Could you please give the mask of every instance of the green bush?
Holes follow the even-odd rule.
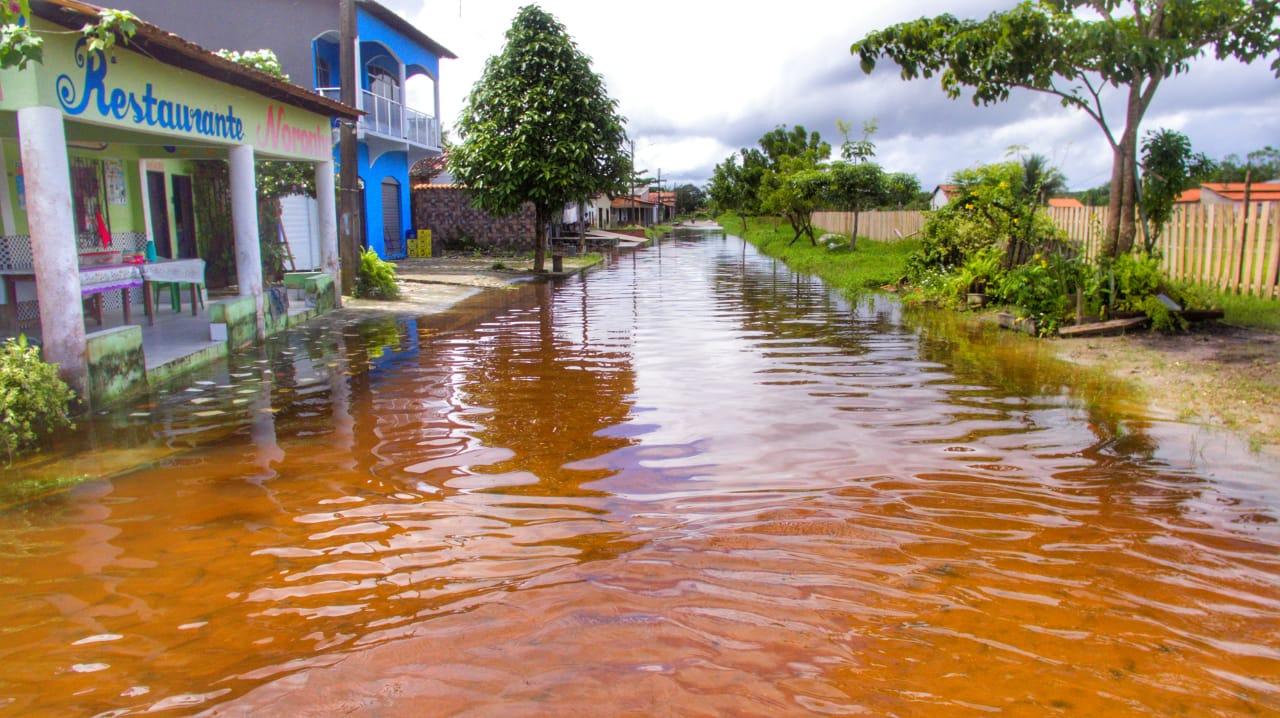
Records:
[[[921,233],[923,241],[920,252],[913,256],[909,267],[913,280],[930,270],[949,272],[964,265],[974,255],[996,247],[1002,252],[1004,265],[1015,264],[1033,252],[1049,250],[1065,242],[1065,235],[1041,209],[1034,194],[1023,189],[1023,172],[1020,163],[1012,162],[984,166],[959,172],[953,177],[959,188],[959,195],[944,207],[929,214]]]
[[[365,249],[360,255],[360,266],[356,290],[357,296],[364,298],[390,300],[399,298],[400,292],[396,279],[396,271],[393,264],[383,260],[372,249]]]
[[[18,453],[35,445],[38,440],[54,430],[71,426],[69,407],[75,393],[59,378],[56,366],[43,361],[37,348],[29,345],[24,335],[16,339],[7,339],[0,348],[0,448],[10,461]]]
[[[1185,320],[1171,312],[1168,307],[1157,298],[1157,294],[1164,293],[1183,307],[1208,308],[1202,293],[1173,285],[1161,269],[1159,256],[1142,252],[1122,254],[1114,259],[1104,258],[1099,261],[1089,284],[1088,299],[1091,312],[1099,316],[1138,312],[1146,315],[1152,322],[1152,328],[1158,331],[1177,331],[1187,328]]]
[[[1083,263],[1076,258],[1057,255],[1042,256],[1037,254],[1029,261],[1011,270],[1001,279],[997,288],[997,296],[1004,301],[1015,306],[1021,315],[1035,319],[1038,333],[1045,336],[1054,334],[1069,315],[1076,288],[1081,285]]]

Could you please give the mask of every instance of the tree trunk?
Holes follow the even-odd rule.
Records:
[[[1127,103],[1125,127],[1117,147],[1113,151],[1113,164],[1108,215],[1102,250],[1104,255],[1113,257],[1128,251],[1132,248],[1137,229],[1135,217],[1136,209],[1136,162],[1139,127],[1144,111],[1139,82],[1130,87]]]
[[[534,264],[533,271],[536,273],[542,273],[545,267],[546,225],[549,212],[544,208],[540,206],[535,208],[535,241]]]
[[[850,247],[851,250],[855,250],[856,246],[860,212],[856,210],[853,213],[853,222],[851,234]]]
[[[585,215],[585,202],[579,202],[578,207],[579,211],[578,215],[579,223],[579,245],[578,250],[580,255],[585,254],[586,242],[586,233],[587,223]]]
[[[1110,185],[1110,195],[1108,205],[1108,211],[1100,254],[1103,256],[1114,257],[1117,253],[1123,186],[1123,180],[1124,154],[1121,148],[1113,149],[1113,164]]]

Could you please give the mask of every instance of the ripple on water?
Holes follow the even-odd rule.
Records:
[[[231,366],[84,426],[85,441],[160,457],[147,466],[0,520],[0,714],[223,710],[259,714],[374,710],[413,715],[428,700],[433,712],[765,714],[910,715],[1245,715],[1280,711],[1280,528],[1274,466],[1194,429],[1117,410],[1123,388],[1083,378],[1035,353],[1034,345],[952,324],[947,314],[909,313],[883,295],[849,301],[730,240],[711,235],[623,256],[587,278],[481,296],[450,316],[414,321],[336,317],[300,328]]]

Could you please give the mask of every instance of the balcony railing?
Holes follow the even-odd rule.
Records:
[[[366,114],[359,120],[362,129],[385,136],[404,140],[422,146],[434,149],[440,149],[440,128],[437,118],[405,107],[399,102],[362,89],[360,96],[361,108]],[[341,101],[341,89],[331,88],[317,88],[318,93],[330,99]]]

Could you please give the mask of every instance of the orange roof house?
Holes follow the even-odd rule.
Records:
[[[1048,206],[1058,208],[1083,208],[1084,206],[1078,199],[1071,197],[1053,197],[1048,199]]]
[[[1203,183],[1199,187],[1186,190],[1176,200],[1176,204],[1241,204],[1244,200],[1245,182],[1231,182],[1229,183]],[[1260,182],[1251,184],[1250,193],[1250,202],[1264,203],[1271,202],[1280,202],[1280,182]]]
[[[1244,201],[1245,183],[1241,182],[1229,183],[1205,183],[1201,185],[1201,202],[1206,203],[1239,203]],[[1250,188],[1250,202],[1280,202],[1280,182],[1266,182],[1264,183],[1253,183]]]

